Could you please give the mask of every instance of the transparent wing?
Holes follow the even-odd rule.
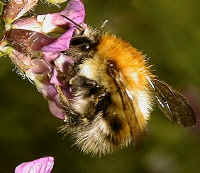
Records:
[[[193,111],[191,107],[185,97],[166,83],[157,79],[155,79],[150,81],[150,84],[153,90],[155,98],[159,107],[166,117],[173,122],[180,124],[184,126],[191,126],[195,125],[196,121],[196,119]]]
[[[115,64],[112,63],[110,67],[108,69],[108,73],[113,80],[114,82],[118,92],[121,98],[122,103],[123,107],[123,112],[124,110],[125,117],[131,129],[133,137],[135,137],[136,140],[134,141],[137,141],[143,131],[146,124],[144,120],[141,116],[136,113],[135,107],[136,105],[135,100],[130,94],[126,86],[125,85],[126,81],[121,73],[115,68]]]
[[[137,115],[134,105],[136,106],[135,100],[132,95],[131,95],[129,91],[124,84],[124,80],[121,74],[119,73],[118,77],[115,78],[115,80],[119,89],[118,91],[120,95],[122,102],[124,111],[128,120],[131,122],[135,122],[137,124],[133,124],[133,126],[133,127],[138,129],[134,131],[138,131],[138,133],[141,133],[144,129],[146,125],[146,124],[143,118],[139,116],[143,116],[141,115]],[[130,125],[131,127],[132,125],[132,124]]]

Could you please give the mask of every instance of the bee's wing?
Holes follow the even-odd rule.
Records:
[[[150,84],[153,90],[154,96],[156,100],[159,107],[166,117],[173,122],[180,124],[184,126],[191,126],[195,125],[196,121],[196,119],[193,111],[191,107],[188,103],[185,97],[182,95],[177,91],[176,91],[170,86],[166,83],[157,79],[154,79],[150,81]]]
[[[131,134],[135,139],[136,142],[140,137],[141,133],[143,132],[146,125],[146,122],[137,109],[137,105],[136,101],[129,91],[126,85],[127,82],[123,75],[116,67],[115,62],[114,64],[111,60],[109,63],[108,61],[108,67],[107,72],[112,79],[115,84],[116,88],[117,86],[117,91],[119,94],[120,95],[123,108],[123,111],[127,122],[131,130]]]
[[[117,85],[119,95],[120,95],[123,107],[123,109],[128,123],[129,121],[129,125],[133,131],[133,135],[137,141],[141,134],[143,132],[146,125],[146,124],[143,118],[138,115],[135,109],[135,106],[133,105],[136,105],[135,100],[130,94],[127,87],[126,88],[125,81],[126,81],[121,73],[117,73],[113,79],[115,82],[116,87]]]

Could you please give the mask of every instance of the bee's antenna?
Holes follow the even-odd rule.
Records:
[[[75,25],[77,28],[78,29],[82,32],[84,31],[84,28],[80,25],[75,22],[71,19],[63,15],[60,15],[65,18]]]

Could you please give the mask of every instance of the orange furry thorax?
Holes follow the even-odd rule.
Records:
[[[133,126],[139,126],[139,131],[143,131],[146,125],[149,115],[151,108],[151,97],[152,99],[151,91],[149,86],[149,82],[148,80],[154,77],[151,73],[147,64],[145,60],[145,56],[139,51],[127,42],[120,39],[115,36],[105,33],[101,38],[99,43],[97,47],[97,55],[105,61],[110,61],[114,62],[119,72],[118,78],[122,78],[119,80],[123,81],[123,85],[130,94],[135,113],[137,123],[135,122]],[[132,119],[131,115],[128,119],[129,122],[133,122],[136,121]]]
[[[128,85],[132,88],[137,89],[142,89],[146,88],[148,84],[147,77],[153,77],[153,75],[149,72],[149,68],[145,60],[145,56],[135,48],[132,46],[127,42],[120,39],[113,35],[107,34],[107,33],[103,35],[102,36],[99,43],[97,47],[97,51],[100,56],[106,58],[107,60],[111,60],[115,62],[119,70],[123,75],[126,80]]]

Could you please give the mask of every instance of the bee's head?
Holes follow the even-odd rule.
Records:
[[[72,20],[68,18],[66,16],[62,16],[68,19],[72,24],[73,22],[74,27],[76,27],[76,31],[75,31],[73,36],[71,39],[69,49],[63,52],[65,55],[69,56],[74,60],[76,64],[79,64],[84,60],[92,56],[92,53],[90,53],[95,51],[98,44],[101,36],[102,34],[102,29],[95,29],[91,27],[86,25],[87,24],[80,25],[76,23]]]
[[[84,30],[83,30],[80,32],[77,30],[71,39],[69,49],[63,52],[66,55],[71,57],[75,63],[75,64],[79,64],[86,59],[92,57],[94,52],[95,51],[100,39],[101,35],[102,34],[100,30],[96,30],[89,27],[85,27]]]
[[[100,37],[101,33],[101,31],[100,30],[96,30],[90,27],[85,27],[85,29],[81,32],[76,32],[78,33],[74,35],[71,40],[70,44],[70,48],[79,48],[81,52],[87,52],[91,50],[94,50],[99,42]]]

